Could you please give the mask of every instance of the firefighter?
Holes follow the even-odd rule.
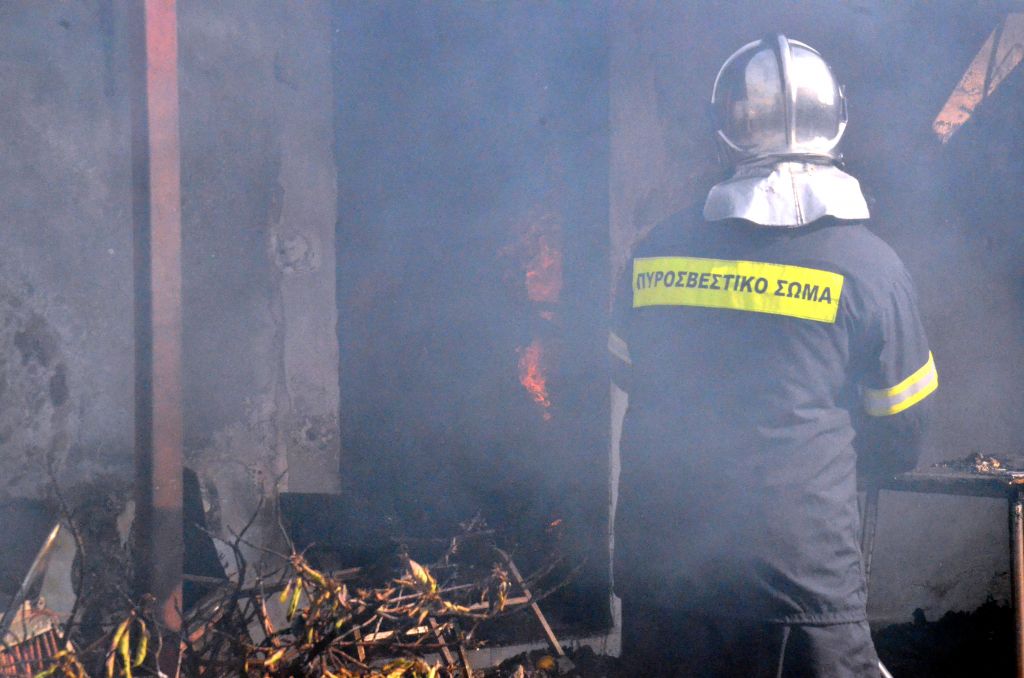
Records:
[[[626,676],[879,676],[879,665],[866,622],[866,586],[859,545],[858,472],[884,476],[912,468],[917,460],[924,414],[938,381],[909,274],[896,254],[865,225],[870,213],[857,180],[840,169],[838,146],[847,123],[845,96],[824,59],[810,46],[778,35],[748,44],[730,56],[717,75],[712,96],[722,154],[733,170],[731,178],[712,187],[702,210],[686,210],[657,226],[635,250],[623,276],[609,339],[614,379],[630,398],[621,440],[621,477],[616,523],[616,588],[624,598],[623,661]]]

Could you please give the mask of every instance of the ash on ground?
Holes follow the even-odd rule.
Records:
[[[598,655],[588,646],[567,650],[568,663],[565,659],[558,660],[550,651],[538,650],[518,655],[503,662],[495,668],[484,673],[485,678],[548,678],[556,676],[574,678],[616,678],[623,675],[618,658],[602,655]]]
[[[901,678],[960,678],[967,676],[979,678],[1014,675],[1015,660],[1013,611],[1010,607],[991,600],[972,612],[948,612],[936,622],[929,622],[921,610],[915,610],[913,621],[881,628],[875,635],[875,643],[881,660],[892,674]]]
[[[1013,675],[1015,663],[1013,610],[1010,606],[990,600],[972,612],[948,612],[936,621],[928,621],[922,610],[916,610],[912,621],[881,628],[873,634],[879,657],[889,671],[900,678],[987,678]],[[596,654],[590,647],[583,647],[568,652],[574,668],[567,669],[557,663],[549,651],[540,650],[516,656],[482,674],[488,678],[547,678],[557,676],[580,678],[619,678],[631,675],[618,658]]]

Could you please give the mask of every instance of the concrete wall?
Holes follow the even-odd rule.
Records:
[[[113,13],[101,3],[4,3],[0,10],[0,95],[4,101],[0,115],[0,249],[4,254],[0,263],[0,375],[0,458],[5,462],[0,495],[37,496],[47,482],[42,463],[49,452],[59,461],[69,456],[74,478],[120,467],[132,448],[132,357],[131,239],[127,110],[123,96],[123,78],[116,68]]]
[[[335,184],[329,2],[208,2],[179,1],[184,272],[185,437],[189,463],[199,468],[225,525],[247,518],[260,492],[280,476],[283,488],[329,491],[337,486],[339,446],[334,247]],[[66,486],[96,485],[125,499],[133,469],[133,342],[129,133],[124,6],[103,0],[3,3],[0,7],[0,125],[0,225],[0,458],[4,466],[0,497],[45,494],[47,455],[63,462],[62,481]]]
[[[875,230],[896,248],[916,279],[940,375],[939,412],[921,467],[974,453],[1011,455],[1021,446],[1022,314],[1020,291],[1021,238],[1013,223],[1012,211],[981,211],[976,195],[1005,204],[1011,189],[991,195],[992,186],[1020,186],[1021,165],[1007,162],[996,172],[987,158],[1004,157],[1014,135],[1007,133],[994,142],[991,131],[1020,123],[1019,87],[1008,79],[1003,88],[1017,92],[986,103],[989,109],[1003,111],[1002,120],[979,120],[950,145],[942,147],[931,132],[931,122],[999,18],[993,7],[949,3],[813,2],[668,3],[644,1],[613,4],[611,23],[611,236],[616,273],[626,261],[629,243],[666,215],[703,197],[719,176],[705,108],[718,67],[736,48],[771,31],[781,31],[820,49],[848,86],[851,120],[845,146],[850,171],[860,178],[870,198]],[[1005,504],[1000,501],[886,493],[882,498],[869,611],[876,620],[906,620],[916,606],[932,618],[949,609],[973,609],[989,595],[1006,599],[1008,561]]]
[[[185,422],[189,460],[220,499],[223,521],[236,524],[254,510],[260,487],[271,488],[280,476],[280,490],[333,491],[337,486],[339,458],[337,353],[334,261],[335,185],[331,75],[331,22],[327,2],[239,2],[184,2],[180,4],[183,218],[185,306]]]

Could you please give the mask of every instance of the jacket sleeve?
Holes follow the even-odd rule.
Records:
[[[857,446],[861,471],[868,476],[883,477],[912,469],[920,457],[923,436],[931,406],[929,397],[938,387],[938,375],[921,320],[915,292],[908,274],[901,268],[886,297],[882,300],[870,332],[871,355],[860,385],[863,409],[859,418]]]

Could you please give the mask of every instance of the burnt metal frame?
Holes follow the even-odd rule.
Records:
[[[913,471],[901,474],[890,480],[868,490],[862,545],[864,555],[866,576],[870,576],[870,565],[878,508],[880,490],[995,498],[1007,500],[1011,571],[1012,601],[1015,624],[1015,678],[1024,678],[1024,472],[1007,472],[988,474],[942,470],[929,471]]]
[[[61,523],[57,522],[48,534],[42,545],[38,551],[16,594],[10,600],[0,620],[0,646],[5,645],[6,633],[11,629],[13,620],[18,609],[22,607],[28,598],[31,587],[37,583],[45,573],[49,558],[61,528]]]

